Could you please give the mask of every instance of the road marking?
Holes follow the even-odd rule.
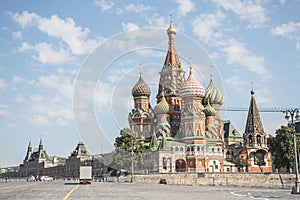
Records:
[[[234,192],[229,192],[233,195],[243,197],[249,197],[253,199],[258,199],[269,200],[269,199],[262,197],[256,197],[251,195],[251,193],[245,194],[238,194]]]
[[[76,185],[63,199],[63,200],[67,200],[70,195],[80,186],[78,185]]]
[[[15,186],[7,186],[9,187],[0,188],[1,190],[8,189],[13,187]]]

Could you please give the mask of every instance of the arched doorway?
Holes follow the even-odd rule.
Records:
[[[178,159],[177,161],[176,159],[176,167],[175,168],[176,172],[185,172],[186,170],[186,161],[182,159]]]

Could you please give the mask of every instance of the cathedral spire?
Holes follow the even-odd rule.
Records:
[[[142,64],[140,64],[140,77],[142,77]]]
[[[158,150],[161,151],[167,151],[168,149],[167,141],[165,137],[163,136],[162,135],[162,139],[158,147]]]
[[[25,160],[28,161],[31,157],[32,153],[32,149],[31,140],[30,138],[28,145],[27,154],[26,152]]]
[[[31,137],[28,144],[28,149],[32,149],[31,141]]]
[[[158,144],[157,137],[155,133],[154,133],[151,138],[150,145],[149,144],[150,150],[154,151],[157,150]]]
[[[39,150],[42,150],[43,149],[42,138],[42,134],[40,139],[39,146]]]
[[[260,117],[260,115],[257,106],[256,101],[254,97],[254,91],[252,86],[251,95],[251,99],[248,114],[245,131],[245,134],[254,133],[264,133],[264,131]]]
[[[167,28],[167,32],[169,39],[169,46],[167,54],[164,65],[166,68],[166,66],[178,68],[181,68],[181,63],[180,63],[178,55],[176,51],[175,44],[175,40],[176,30],[173,26],[172,17],[172,15],[170,15],[170,24],[168,30]]]

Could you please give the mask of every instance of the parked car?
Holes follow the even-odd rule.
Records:
[[[27,181],[36,181],[36,180],[35,176],[31,175],[27,178]]]
[[[160,179],[159,184],[167,184],[167,183],[166,179]]]
[[[41,176],[40,179],[40,181],[53,181],[54,180],[53,177],[47,176]]]

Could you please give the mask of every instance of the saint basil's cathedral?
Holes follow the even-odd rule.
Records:
[[[175,44],[175,39],[176,31],[171,21],[167,32],[169,39],[169,48],[160,75],[158,91],[156,96],[157,104],[152,108],[150,104],[150,99],[151,91],[149,87],[143,79],[141,73],[138,81],[132,89],[132,94],[134,101],[134,107],[128,115],[129,124],[137,140],[145,146],[147,150],[144,156],[144,162],[143,169],[149,172],[180,172],[184,171],[197,172],[233,172],[238,170],[233,163],[237,158],[246,159],[247,165],[241,170],[251,172],[271,172],[272,168],[271,155],[267,146],[267,135],[264,131],[258,110],[256,104],[253,89],[251,92],[251,98],[245,131],[242,137],[231,123],[222,121],[220,115],[220,109],[224,101],[224,96],[216,87],[211,74],[209,86],[205,89],[201,83],[194,77],[192,66],[190,66],[188,78],[184,78],[186,73],[183,69],[176,51]]]

